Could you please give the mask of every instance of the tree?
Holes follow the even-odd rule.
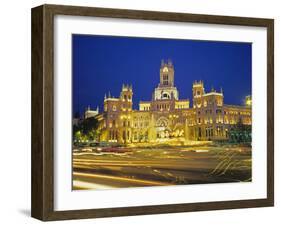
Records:
[[[88,134],[90,132],[94,130],[97,130],[98,126],[98,120],[96,118],[92,117],[89,118],[86,119],[85,118],[81,124],[81,127],[82,131],[84,134]]]
[[[239,120],[237,124],[230,129],[229,133],[230,141],[236,143],[252,142],[251,141],[251,125],[246,125],[242,123],[242,119],[240,117]]]
[[[81,140],[82,136],[81,132],[80,131],[76,131],[74,134],[74,139],[77,141]]]
[[[98,126],[99,124],[97,119],[93,117],[85,119],[77,125],[73,125],[73,136],[75,140],[94,140],[99,137],[100,131],[98,131]]]

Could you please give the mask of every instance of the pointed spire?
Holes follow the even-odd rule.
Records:
[[[111,95],[109,90],[108,97],[111,98]]]
[[[169,57],[168,62],[168,66],[172,66],[173,64],[171,59]]]
[[[104,98],[105,99],[107,99],[106,92]]]
[[[99,107],[98,105],[96,109],[97,113],[99,113]]]
[[[223,90],[221,86],[220,93],[223,94]]]

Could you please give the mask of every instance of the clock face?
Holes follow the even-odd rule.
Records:
[[[164,67],[163,70],[163,72],[168,72],[168,68],[166,67]]]

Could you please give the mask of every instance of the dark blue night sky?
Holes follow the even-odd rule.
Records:
[[[104,95],[110,91],[112,96],[118,97],[123,83],[132,84],[134,93],[133,97],[134,109],[138,109],[138,104],[140,100],[151,100],[151,96],[154,89],[159,84],[159,70],[162,59],[171,59],[175,68],[175,84],[179,91],[180,99],[189,98],[192,102],[192,83],[196,80],[203,80],[207,92],[213,87],[218,91],[223,88],[225,103],[241,105],[245,96],[251,94],[252,68],[252,48],[251,43],[245,43],[223,42],[147,38],[138,38],[88,35],[78,35],[74,34],[72,39],[73,57],[73,113],[78,112],[82,113],[88,105],[94,109],[98,106],[102,109]]]

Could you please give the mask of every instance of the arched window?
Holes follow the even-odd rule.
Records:
[[[163,74],[163,85],[168,85],[168,74]]]
[[[170,97],[171,96],[167,93],[163,93],[162,98],[165,99],[169,99]]]

